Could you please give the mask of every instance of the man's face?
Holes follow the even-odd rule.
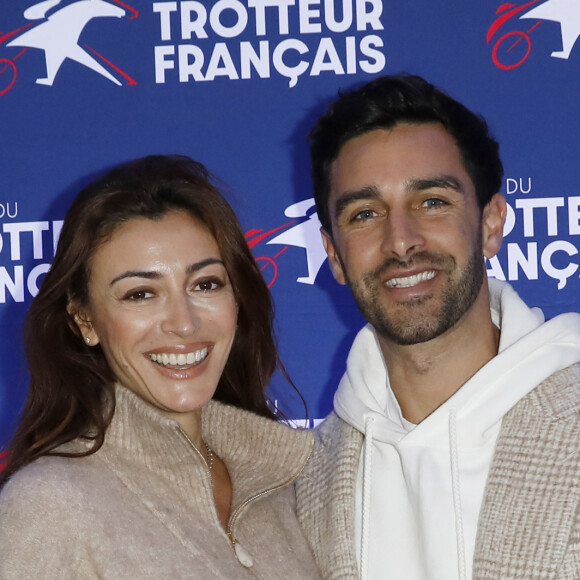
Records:
[[[323,230],[323,238],[333,273],[338,282],[349,284],[361,312],[385,340],[404,345],[428,341],[444,333],[466,317],[479,297],[485,274],[483,256],[492,257],[499,248],[505,210],[503,196],[496,195],[482,213],[478,206],[474,186],[462,162],[461,154],[454,140],[440,124],[400,124],[389,130],[375,130],[348,141],[343,147],[331,168],[331,188],[328,201],[333,231],[332,237]]]

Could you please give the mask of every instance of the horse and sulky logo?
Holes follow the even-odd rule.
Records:
[[[284,212],[285,217],[293,219],[269,230],[255,229],[248,230],[245,235],[249,246],[253,251],[256,261],[261,269],[268,286],[272,287],[278,278],[279,268],[278,260],[291,246],[305,249],[306,255],[307,273],[295,279],[299,283],[313,285],[320,269],[327,257],[321,240],[320,231],[321,225],[316,212],[314,199],[311,198],[289,206]],[[263,246],[282,246],[276,247],[271,251]]]
[[[553,58],[568,59],[577,40],[580,35],[580,2],[576,0],[532,0],[522,4],[506,3],[500,5],[495,12],[497,16],[487,31],[486,43],[492,46],[492,60],[498,68],[506,70],[517,68],[527,60],[532,48],[531,34],[545,21],[551,21],[559,24],[561,33],[561,50],[555,50],[550,54]]]
[[[37,84],[52,86],[63,63],[68,59],[92,70],[116,85],[137,85],[137,81],[90,45],[81,44],[81,37],[85,28],[91,21],[108,17],[134,19],[139,16],[139,12],[121,0],[79,0],[61,6],[62,0],[44,0],[31,6],[24,11],[23,18],[29,22],[9,32],[0,32],[0,47],[4,46],[16,53],[7,57],[0,57],[0,95],[5,94],[13,88],[18,76],[18,64],[29,49],[44,51],[46,74],[35,79]]]

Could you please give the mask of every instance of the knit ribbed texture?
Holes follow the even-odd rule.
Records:
[[[474,577],[478,579],[526,580],[543,579],[576,580],[580,578],[580,566],[578,560],[578,510],[580,499],[580,365],[575,365],[552,376],[520,402],[504,419],[488,481],[480,518],[474,563]]]
[[[314,453],[303,474],[296,482],[297,510],[299,520],[305,530],[324,578],[330,580],[344,580],[358,578],[358,571],[354,549],[354,516],[355,510],[354,495],[360,452],[363,440],[363,435],[332,413],[316,432],[317,440]]]
[[[479,521],[472,580],[580,580],[580,365],[576,364],[554,374],[516,404],[504,418],[489,476]],[[363,435],[332,413],[319,429],[315,451],[306,471],[296,484],[298,515],[313,549],[323,577],[329,580],[354,580],[358,578],[354,541],[354,494]],[[388,481],[384,481],[384,489],[388,493]]]
[[[233,508],[243,505],[232,532],[254,562],[253,568],[241,566],[221,525],[214,506],[210,478],[204,461],[175,422],[159,414],[156,410],[121,386],[117,391],[116,412],[102,448],[95,454],[85,458],[43,457],[18,472],[4,488],[0,497],[0,579],[7,580],[37,578],[125,580],[172,579],[261,579],[319,578],[311,551],[296,519],[294,489],[290,483],[301,471],[311,452],[312,435],[219,403],[211,402],[202,412],[202,431],[208,443],[224,460],[230,471],[234,492]],[[83,446],[78,440],[68,446]]]

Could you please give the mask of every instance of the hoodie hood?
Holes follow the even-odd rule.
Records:
[[[422,435],[431,437],[444,432],[443,445],[447,445],[447,417],[449,408],[455,409],[458,422],[465,423],[466,431],[461,434],[462,444],[477,445],[485,438],[486,428],[496,423],[524,396],[545,379],[555,372],[580,361],[580,314],[572,313],[559,315],[546,323],[541,309],[528,307],[508,283],[489,278],[491,315],[493,323],[501,330],[498,355],[486,364],[449,399],[421,423]],[[398,404],[390,388],[388,375],[375,330],[369,323],[357,335],[347,359],[347,370],[341,380],[334,399],[334,409],[342,419],[361,432],[365,433],[365,419],[374,416],[374,438],[393,444],[410,435],[417,428],[403,418]]]
[[[347,360],[347,370],[340,383],[334,401],[335,410],[339,417],[365,435],[357,486],[357,519],[355,526],[358,543],[361,578],[404,577],[408,580],[424,580],[440,578],[465,580],[470,578],[479,513],[496,442],[504,415],[521,399],[543,381],[556,372],[580,361],[580,314],[564,314],[546,322],[540,309],[529,309],[508,283],[489,279],[492,322],[501,329],[498,354],[484,366],[451,397],[417,426],[404,420],[397,400],[390,387],[388,373],[374,329],[368,324],[357,335]]]

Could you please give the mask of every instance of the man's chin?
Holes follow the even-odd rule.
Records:
[[[374,326],[379,336],[388,341],[399,346],[409,346],[424,343],[433,340],[445,332],[445,330],[430,324],[423,324],[411,327],[400,325],[402,326],[384,325],[379,324]]]

